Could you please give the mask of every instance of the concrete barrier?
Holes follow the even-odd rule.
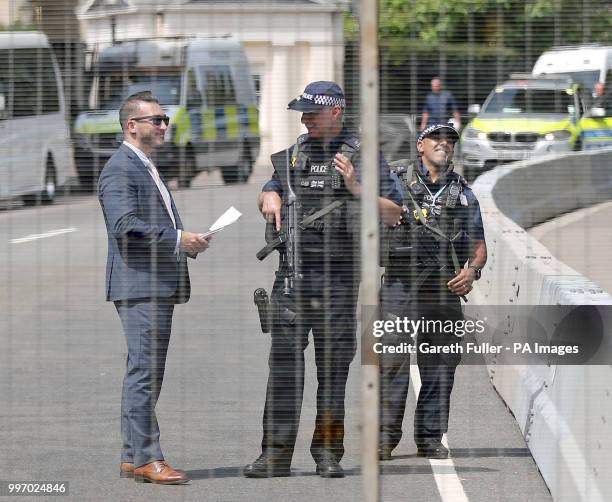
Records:
[[[479,177],[472,186],[480,201],[489,253],[489,258],[481,280],[477,284],[465,309],[468,315],[481,316],[484,310],[491,316],[490,306],[525,305],[612,305],[612,296],[588,279],[558,260],[540,243],[524,230],[570,211],[612,199],[612,149],[594,152],[581,152],[501,166]],[[612,361],[607,365],[506,365],[504,353],[487,360],[491,381],[514,415],[536,462],[555,500],[612,501]],[[520,320],[507,315],[502,319],[489,320],[502,328],[486,336],[502,336],[525,329]],[[603,317],[605,344],[612,344],[612,319],[605,308]]]

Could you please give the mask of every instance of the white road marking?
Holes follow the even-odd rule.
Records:
[[[11,239],[10,242],[12,244],[16,244],[28,242],[36,240],[74,232],[78,230],[77,228],[63,228],[39,234],[34,234],[19,238]]]
[[[452,459],[450,458],[444,460],[430,459],[429,460],[437,487],[443,502],[468,502],[469,500],[465,492],[458,476]],[[413,391],[417,399],[421,386],[420,374],[415,359],[410,364],[411,382]],[[447,434],[444,434],[442,440],[443,445],[448,448]]]

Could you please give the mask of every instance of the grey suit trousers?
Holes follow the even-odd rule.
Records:
[[[123,382],[121,414],[121,426],[123,445],[120,461],[132,463],[137,467],[164,458],[159,441],[159,429],[155,411],[155,407],[161,390],[165,367],[166,357],[170,338],[174,303],[173,298],[144,298],[118,301],[114,302],[120,317],[126,339],[128,352],[125,377]]]

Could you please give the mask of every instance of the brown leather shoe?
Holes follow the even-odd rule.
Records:
[[[120,464],[120,478],[133,478],[134,476],[134,464],[132,463],[127,463],[125,462]]]
[[[147,482],[157,484],[182,484],[188,482],[189,479],[185,472],[179,470],[175,470],[164,461],[155,461],[144,465],[134,470],[134,478],[135,482],[143,483]]]

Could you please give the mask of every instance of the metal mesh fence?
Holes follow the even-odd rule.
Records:
[[[514,306],[607,305],[612,282],[607,268],[612,66],[612,11],[608,1],[528,0],[378,1],[378,120],[362,115],[361,4],[347,1],[3,0],[0,5],[0,446],[8,465],[0,477],[0,494],[56,495],[78,500],[372,500],[363,473],[378,472],[378,500],[479,500],[493,495],[502,500],[551,499],[604,500],[609,498],[609,386],[605,377],[610,317],[607,310],[536,312]],[[408,345],[455,346],[457,323],[489,316],[485,331],[456,343],[525,344],[583,346],[600,355],[592,366],[567,366],[585,358],[563,360],[541,352],[532,360],[522,351],[523,368],[498,353],[477,354],[462,366],[452,350],[417,355]],[[381,281],[379,306],[359,303],[362,260],[369,259],[361,240],[362,176],[378,171]],[[378,463],[363,460],[367,423],[361,408],[365,342],[387,347],[380,368]],[[379,165],[363,165],[360,132],[379,130]],[[242,215],[232,224],[212,224],[231,207]],[[117,476],[121,477],[186,487],[147,487]],[[440,322],[433,334],[409,321]],[[156,100],[143,95],[126,104],[127,96],[150,90]]]

